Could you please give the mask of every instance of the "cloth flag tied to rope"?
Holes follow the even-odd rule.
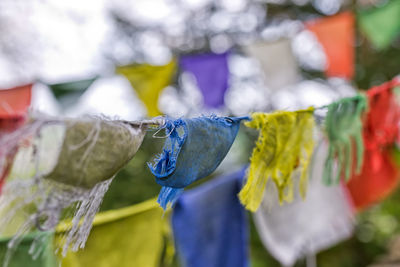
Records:
[[[180,59],[179,65],[184,72],[191,73],[195,79],[198,87],[202,93],[205,107],[218,108],[224,104],[224,96],[228,86],[229,73],[228,62],[229,53],[217,54],[209,53],[207,54],[184,55]]]
[[[168,216],[163,216],[163,212],[154,199],[131,206],[116,210],[105,211],[96,215],[93,224],[93,228],[86,244],[85,249],[77,252],[69,252],[65,258],[60,258],[63,267],[85,267],[89,266],[104,267],[125,267],[138,266],[155,267],[160,266],[164,249],[166,249],[167,258],[173,256],[173,248],[168,221]],[[62,247],[63,236],[61,233],[57,238]],[[59,230],[63,230],[64,226],[60,225]]]
[[[326,75],[329,77],[336,76],[345,78],[350,80],[354,74],[354,47],[355,37],[354,26],[355,20],[353,14],[350,12],[343,12],[343,13],[330,17],[315,20],[307,23],[306,27],[315,34],[317,38],[323,47],[327,57],[328,65],[326,71]]]
[[[400,176],[400,172],[392,158],[392,152],[400,133],[399,125],[400,117],[400,105],[399,101],[400,87],[400,79],[396,79],[371,89],[367,91],[369,109],[363,124],[363,138],[365,146],[364,156],[364,160],[361,171],[358,175],[354,175],[347,185],[355,206],[359,210],[364,208],[388,196],[395,188],[399,181]]]
[[[98,77],[94,77],[92,78],[86,79],[68,82],[59,83],[53,84],[47,84],[60,104],[64,109],[76,103],[79,99],[85,92],[93,83]]]
[[[239,195],[241,201],[246,208],[253,212],[257,210],[262,200],[266,184],[270,177],[278,190],[280,202],[286,201],[291,202],[293,198],[293,190],[294,186],[292,174],[295,169],[299,167],[302,171],[299,187],[301,195],[305,198],[308,177],[307,173],[314,146],[313,133],[315,123],[313,116],[313,108],[293,112],[283,111],[279,111],[271,114],[263,113],[252,113],[252,121],[244,123],[246,126],[260,130],[259,137],[251,157],[247,181]]]
[[[123,75],[129,81],[136,92],[145,105],[147,109],[148,115],[150,117],[155,117],[161,115],[161,113],[158,108],[158,102],[159,96],[162,90],[169,85],[176,70],[176,61],[172,60],[171,62],[165,65],[161,66],[156,66],[147,64],[137,65],[133,65],[121,66],[117,68],[116,72]]]
[[[29,145],[19,151],[21,162],[14,164],[16,173],[5,186],[0,201],[2,220],[0,220],[0,228],[6,227],[8,222],[12,220],[17,212],[28,207],[35,207],[20,227],[18,232],[10,242],[11,248],[25,232],[37,228],[43,231],[51,231],[67,214],[67,220],[70,213],[66,214],[63,212],[68,208],[73,211],[71,227],[66,233],[66,241],[62,251],[64,256],[70,247],[75,251],[83,247],[91,229],[93,219],[98,210],[104,195],[116,173],[133,157],[140,146],[144,136],[146,125],[128,123],[123,121],[110,121],[94,117],[88,117],[81,119],[49,120],[39,118],[32,121],[19,130],[23,138],[16,138],[12,135],[8,135],[7,145],[21,140],[30,140]],[[18,174],[19,169],[28,170]]]
[[[146,130],[146,126],[133,126],[119,122],[115,122],[98,119],[76,120],[71,119],[63,122],[66,128],[65,136],[56,165],[52,171],[44,176],[49,179],[65,184],[87,188],[91,188],[97,184],[110,178],[130,160],[135,155],[143,140]],[[112,149],[109,145],[112,144]]]
[[[359,23],[360,27],[362,31],[375,47],[380,50],[387,48],[392,42],[395,38],[399,36],[400,32],[400,1],[393,0],[387,3],[380,7],[375,7],[371,9],[360,11],[358,15]]]
[[[167,119],[164,126],[166,134],[166,140],[163,148],[163,152],[156,158],[154,164],[149,163],[148,165],[152,173],[155,175],[157,183],[163,186],[159,195],[158,201],[165,210],[168,203],[173,203],[179,195],[183,192],[183,188],[191,184],[196,181],[209,175],[216,169],[225,157],[234,141],[239,129],[241,120],[249,118],[243,117],[235,118],[210,116],[212,117],[202,117],[190,119],[176,119],[178,120]]]
[[[0,120],[10,118],[16,118],[21,117],[25,117],[31,102],[31,96],[32,84],[28,84],[30,85],[21,86],[9,89],[0,89]]]
[[[284,266],[293,266],[298,259],[308,255],[314,255],[320,251],[328,248],[346,239],[351,237],[354,226],[354,218],[352,208],[347,198],[345,188],[342,186],[328,187],[322,184],[323,163],[327,153],[327,147],[321,142],[314,155],[308,192],[305,200],[300,197],[297,193],[295,199],[292,203],[282,206],[278,202],[276,189],[270,181],[267,187],[267,193],[264,198],[260,208],[253,214],[257,231],[266,249]],[[295,181],[299,179],[299,174],[297,171]]]
[[[296,84],[300,80],[299,69],[291,48],[291,44],[289,39],[281,39],[274,42],[262,42],[253,44],[245,47],[245,51],[252,57],[260,61],[262,70],[264,71],[266,85],[273,90],[277,90],[289,86]]]
[[[186,192],[179,198],[174,208],[172,219],[172,224],[177,250],[184,265],[188,267],[244,267],[248,266],[248,237],[247,220],[245,210],[238,200],[237,195],[241,187],[245,171],[244,169],[222,177],[216,178],[196,188]]]

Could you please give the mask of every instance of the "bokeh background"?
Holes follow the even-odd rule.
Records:
[[[185,116],[189,117],[202,114],[245,115],[253,111],[271,111],[277,109],[293,110],[310,105],[324,105],[340,97],[353,94],[356,89],[366,89],[386,81],[400,73],[400,38],[394,39],[386,49],[375,49],[356,26],[355,55],[355,74],[352,80],[324,76],[327,60],[322,47],[315,35],[304,27],[303,22],[347,11],[357,12],[362,9],[387,5],[393,0],[173,0],[71,0],[67,1],[49,0],[0,0],[0,88],[7,88],[34,81],[32,112],[57,116],[80,116],[84,114],[100,114],[113,118],[135,120],[147,117],[146,109],[129,83],[123,76],[115,74],[115,66],[145,63],[155,65],[167,64],[174,55],[204,52],[224,53],[231,50],[228,63],[230,74],[229,87],[225,95],[225,106],[212,110],[204,107],[201,93],[190,75],[177,72],[171,84],[162,91],[158,104],[159,108],[164,114],[174,117]],[[394,248],[400,232],[400,191],[379,204],[358,215],[355,235],[349,240],[317,255],[318,266],[368,266],[393,251],[400,251],[400,247]],[[149,134],[132,162],[118,174],[104,200],[101,210],[114,209],[141,202],[157,195],[159,189],[145,163],[161,150],[163,140],[155,139]],[[296,82],[279,88],[270,88],[264,79],[262,65],[258,60],[247,55],[242,48],[260,40],[273,42],[283,38],[289,41],[298,72]],[[214,175],[220,174],[234,166],[240,166],[248,161],[257,133],[246,129],[242,129],[231,151]],[[77,101],[59,103],[47,84],[51,84],[95,77],[99,77]],[[263,247],[252,224],[251,231],[251,266],[280,266]],[[305,261],[299,261],[296,266],[305,266]],[[174,266],[178,266],[178,259],[174,259]]]

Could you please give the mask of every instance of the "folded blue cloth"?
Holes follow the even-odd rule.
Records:
[[[182,194],[175,205],[172,216],[172,224],[175,242],[177,250],[184,265],[188,267],[243,267],[248,266],[248,233],[246,213],[237,196],[241,188],[244,175],[245,169],[239,171],[226,176],[214,179],[196,188]]]
[[[241,117],[237,118],[212,116],[208,117],[203,117],[188,119],[167,119],[164,126],[166,134],[166,140],[163,148],[163,152],[157,157],[154,164],[149,163],[148,165],[152,173],[155,175],[157,183],[163,186],[158,201],[164,209],[168,203],[173,203],[182,192],[183,188],[198,180],[211,174],[219,165],[225,157],[233,143],[239,130],[241,120],[249,118],[247,117]]]

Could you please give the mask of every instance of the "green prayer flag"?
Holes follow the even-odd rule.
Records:
[[[358,15],[359,24],[362,31],[365,35],[377,49],[381,50],[387,48],[392,42],[400,33],[400,0],[393,0],[381,7],[377,8],[369,9],[364,11],[360,11]]]
[[[7,256],[10,256],[7,267],[20,267],[24,266],[35,267],[55,267],[59,266],[55,255],[53,243],[54,238],[54,234],[49,232],[35,232],[27,235],[23,237],[20,243],[16,245],[15,249],[8,249],[7,245],[12,237],[4,237],[0,239],[0,263],[1,265],[5,264],[5,260]],[[29,252],[33,249],[32,253]]]
[[[92,78],[88,79],[60,83],[54,84],[47,84],[52,91],[54,95],[59,102],[63,108],[65,108],[76,102],[82,95],[92,84],[97,78],[97,76]]]
[[[331,185],[334,182],[339,183],[341,178],[343,176],[347,182],[352,174],[353,161],[355,160],[355,174],[360,173],[363,161],[364,151],[364,144],[362,136],[362,130],[363,124],[362,117],[367,107],[368,104],[366,95],[360,93],[353,97],[343,98],[329,105],[324,126],[329,143],[329,148],[328,155],[325,161],[325,167],[323,173],[323,180],[327,185]],[[336,174],[336,179],[333,178],[335,172]],[[336,164],[336,171],[333,169]]]

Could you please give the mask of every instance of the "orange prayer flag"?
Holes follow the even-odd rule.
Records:
[[[348,79],[352,78],[354,74],[354,54],[355,32],[354,28],[355,20],[354,15],[350,12],[344,12],[337,15],[311,21],[306,23],[306,27],[315,34],[317,38],[323,47],[327,57],[328,63],[326,70],[326,75],[330,77],[332,76],[341,77]]]
[[[30,105],[31,101],[31,94],[32,84],[16,87],[9,89],[0,89],[0,119],[12,118],[25,116]]]

